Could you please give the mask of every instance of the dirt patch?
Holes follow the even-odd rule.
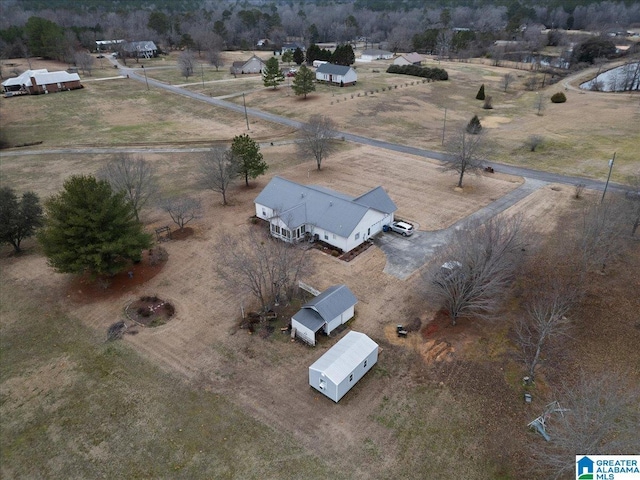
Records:
[[[185,240],[189,238],[194,235],[194,229],[191,227],[185,227],[182,229],[178,229],[171,232],[171,240],[182,241],[180,240]]]
[[[166,258],[158,263],[153,259],[152,250],[144,253],[142,260],[138,263],[133,263],[125,270],[111,277],[97,279],[89,274],[79,276],[75,276],[70,279],[66,289],[66,296],[75,303],[91,303],[104,300],[110,298],[119,297],[125,294],[130,293],[140,286],[145,284],[161,272],[166,262]]]

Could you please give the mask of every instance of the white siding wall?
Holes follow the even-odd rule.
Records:
[[[296,336],[300,337],[304,341],[310,345],[315,346],[315,333],[311,330],[306,327],[295,320],[292,319],[292,328],[296,328]]]
[[[335,402],[338,402],[372,367],[377,361],[378,353],[378,348],[377,348],[368,355],[366,359],[359,364],[353,371],[351,376],[346,376],[344,380],[337,386],[337,396],[333,398]]]
[[[354,306],[351,307],[335,318],[326,324],[324,328],[325,333],[330,334],[334,329],[350,320],[354,315]]]
[[[369,238],[374,236],[378,233],[382,231],[383,224],[389,224],[392,220],[392,215],[388,215],[374,210],[369,210],[362,219],[352,233],[348,239],[345,251],[349,251],[356,247]],[[356,234],[359,237],[356,239]]]
[[[322,372],[313,369],[309,369],[309,384],[314,388],[330,398],[336,402],[337,402],[337,386],[328,378],[322,375]],[[320,382],[322,379],[324,383],[324,388],[320,387],[321,383]]]

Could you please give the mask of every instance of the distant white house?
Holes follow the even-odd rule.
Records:
[[[414,53],[409,53],[403,54],[393,60],[393,65],[421,65],[424,59],[421,55],[416,52],[412,52]]]
[[[315,362],[309,368],[309,384],[335,402],[339,401],[372,367],[377,362],[378,354],[378,345],[366,335],[362,333],[352,331],[347,334]]]
[[[262,73],[266,65],[264,61],[257,56],[253,55],[251,58],[245,61],[235,61],[230,68],[231,74],[253,74]]]
[[[352,67],[332,64],[330,63],[325,63],[318,66],[316,72],[316,80],[320,82],[324,82],[336,85],[343,86],[355,85],[357,81],[357,73]]]
[[[309,239],[321,240],[345,252],[350,251],[371,237],[383,231],[383,227],[393,222],[396,206],[381,186],[355,198],[325,187],[310,185],[303,185],[275,176],[255,199],[256,216],[269,222],[271,235],[288,242],[294,242]]]
[[[374,60],[386,59],[390,59],[394,57],[394,53],[386,50],[374,49],[368,49],[363,51],[359,59],[358,60],[362,62],[370,62]]]
[[[322,329],[327,336],[336,328],[350,320],[354,315],[354,308],[357,302],[357,299],[346,285],[337,285],[329,288],[304,305],[292,318],[291,324],[296,336],[305,342],[313,346],[316,342],[316,333]]]

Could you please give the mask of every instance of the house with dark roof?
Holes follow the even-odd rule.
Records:
[[[357,197],[353,197],[322,186],[310,185],[302,185],[276,176],[267,185],[255,200],[256,216],[269,222],[271,235],[288,242],[320,240],[345,252],[352,250],[370,238],[383,231],[383,227],[393,222],[395,212],[398,208],[381,186],[377,187]]]
[[[316,333],[321,330],[328,335],[336,328],[350,320],[354,315],[354,308],[357,302],[357,299],[346,285],[336,285],[329,288],[304,305],[292,318],[291,324],[296,337],[313,346],[316,342]]]
[[[316,70],[316,80],[320,82],[324,82],[341,86],[355,85],[357,80],[357,73],[352,67],[348,66],[337,65],[329,63],[325,63],[318,66]]]
[[[260,58],[254,55],[246,61],[235,61],[230,68],[230,72],[235,75],[236,74],[255,74],[262,73],[266,65],[264,61]]]
[[[377,362],[378,354],[378,346],[371,338],[360,332],[350,331],[331,348],[309,367],[309,385],[314,388],[335,402],[339,401],[373,366]]]
[[[127,42],[123,43],[122,48],[125,54],[125,55],[136,58],[149,58],[156,57],[158,53],[158,48],[153,41],[137,41],[133,42]]]

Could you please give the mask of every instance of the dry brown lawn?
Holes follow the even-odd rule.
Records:
[[[31,241],[26,242],[27,254],[16,258],[3,248],[0,266],[5,283],[30,290],[36,298],[59,299],[62,309],[98,333],[120,318],[126,302],[150,293],[172,301],[177,316],[165,325],[126,337],[126,341],[152,363],[191,382],[192,387],[219,393],[259,422],[292,436],[306,451],[320,453],[350,478],[386,478],[391,470],[406,478],[421,477],[426,467],[437,468],[441,478],[493,478],[502,475],[519,478],[511,454],[518,455],[520,444],[495,439],[531,440],[523,428],[532,413],[521,406],[517,384],[502,368],[509,366],[505,329],[494,330],[490,324],[474,327],[461,336],[445,333],[443,340],[451,344],[454,361],[432,366],[421,360],[428,357],[417,333],[406,343],[394,337],[394,326],[420,317],[424,323],[434,318],[437,307],[426,302],[420,272],[403,281],[384,273],[385,255],[375,246],[348,264],[312,249],[309,253],[315,274],[302,279],[320,289],[345,282],[358,297],[357,316],[349,327],[368,334],[382,346],[378,365],[337,406],[307,385],[307,369],[335,340],[326,339],[315,349],[290,341],[277,331],[267,341],[237,328],[241,307],[251,309],[255,304],[246,293],[229,290],[216,273],[216,265],[225,253],[218,248],[221,236],[241,235],[249,228],[254,198],[274,173],[299,182],[320,184],[355,196],[382,184],[399,207],[398,215],[417,223],[421,230],[443,229],[520,185],[521,179],[499,174],[467,178],[464,191],[455,191],[455,176],[442,172],[436,162],[364,146],[345,145],[316,172],[314,162],[300,161],[291,145],[264,147],[263,152],[271,167],[268,175],[253,181],[250,188],[234,187],[228,207],[212,192],[196,191],[206,207],[204,217],[193,224],[195,235],[187,240],[166,242],[169,259],[163,270],[146,284],[135,286],[121,294],[88,299],[70,276],[54,273]],[[439,142],[442,108],[447,105],[452,123],[464,121],[473,111],[467,98],[477,90],[479,79],[494,89],[504,69],[464,64],[443,64],[451,73],[452,82],[419,84],[351,99],[362,87],[332,91],[324,87],[307,101],[286,97],[285,89],[250,94],[249,105],[304,119],[312,111],[331,115],[341,127],[365,135],[431,148]],[[569,103],[541,117],[506,113],[524,109],[528,95],[521,92],[503,95],[496,92],[493,111],[483,121],[490,133],[514,151],[532,125],[553,134],[582,136],[583,132],[566,124],[588,112],[632,136],[628,122],[637,113],[625,97],[601,97],[569,91]],[[42,156],[4,157],[0,169],[4,181],[20,190],[30,188],[45,197],[57,191],[70,173],[94,173],[108,156]],[[561,213],[577,208],[570,187],[545,186],[509,210],[523,213],[542,235],[555,229]],[[194,191],[198,154],[145,154],[157,167],[165,195]],[[150,108],[144,101],[125,101],[119,113],[104,113],[104,121],[123,126],[142,122],[138,109]],[[230,114],[229,121],[215,120],[216,139],[242,133],[242,118]],[[186,127],[192,123],[204,128],[200,114],[181,112],[182,136],[203,138]],[[160,210],[148,209],[143,218],[149,230],[170,221]],[[585,173],[586,163],[597,162],[598,150],[587,160],[567,166],[565,171]],[[251,131],[266,139],[277,132],[272,125]],[[2,321],[5,325],[25,320],[9,313]],[[19,115],[13,107],[3,114],[3,123]],[[109,99],[102,99],[98,109],[107,112]],[[393,77],[388,84],[414,81]],[[64,370],[55,375],[64,385]],[[621,160],[621,172],[630,165]],[[2,387],[15,391],[11,383]]]

